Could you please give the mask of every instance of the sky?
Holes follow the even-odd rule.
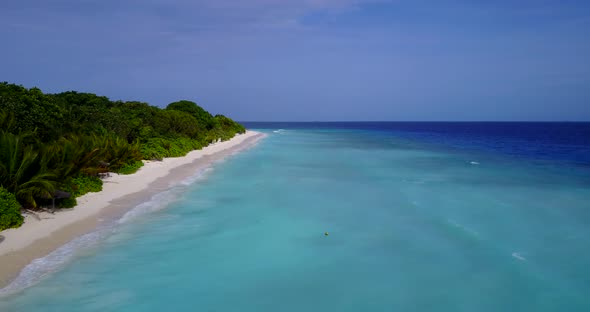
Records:
[[[7,81],[53,93],[74,90],[104,95],[114,100],[137,100],[163,107],[177,99],[193,100],[214,114],[223,114],[241,121],[534,121],[590,121],[590,1],[514,0],[475,1],[449,0],[64,0],[1,0],[0,8],[0,81]]]

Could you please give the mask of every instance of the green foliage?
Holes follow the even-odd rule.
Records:
[[[72,208],[76,206],[77,205],[77,201],[75,197],[72,196],[72,197],[60,199],[57,203],[57,206],[60,208]]]
[[[214,118],[214,128],[208,133],[207,142],[213,142],[219,139],[225,141],[230,139],[239,133],[245,133],[245,128],[241,125],[226,117],[222,115],[216,115]]]
[[[197,120],[199,124],[203,126],[208,130],[213,129],[213,116],[208,112],[193,102],[185,100],[175,102],[171,103],[165,108],[168,110],[174,110],[184,112],[192,116]]]
[[[57,94],[44,94],[37,88],[28,88],[4,82],[0,84],[0,185],[13,194],[24,208],[35,208],[50,201],[56,190],[65,190],[77,197],[87,192],[100,190],[99,174],[111,171],[127,174],[134,172],[144,164],[140,160],[183,156],[192,150],[199,149],[218,139],[227,140],[236,134],[245,132],[244,127],[222,115],[213,116],[195,103],[183,100],[169,104],[165,110],[137,101],[111,101],[106,97],[93,94],[70,91]],[[75,204],[75,198],[57,201],[60,206],[70,206]]]
[[[245,133],[246,131],[245,127],[242,125],[223,115],[217,115],[214,117],[217,128],[221,129],[225,133],[230,135],[230,138],[234,136],[237,133]]]
[[[124,139],[113,135],[100,138],[100,141],[97,143],[99,147],[103,152],[101,156],[104,162],[109,164],[109,170],[117,172],[124,166],[135,161],[141,160],[142,156],[139,142],[129,143]]]
[[[21,86],[5,83],[0,83],[0,110],[4,112],[12,112],[17,122],[9,129],[4,129],[13,133],[30,132],[36,131],[41,138],[45,140],[56,139],[61,133],[61,129],[63,121],[63,109],[55,103],[53,98],[42,93],[40,89],[36,88],[27,89]]]
[[[4,132],[0,132],[0,174],[0,186],[15,194],[20,203],[24,206],[33,208],[37,206],[36,198],[50,198],[55,190],[57,185],[57,176],[50,170],[45,162],[46,158],[41,156],[39,149],[34,146],[26,145],[23,137],[9,133]]]
[[[113,119],[109,111],[113,104],[107,97],[99,96],[89,93],[81,93],[73,91],[70,91],[48,96],[53,98],[56,104],[62,108],[63,122],[63,133],[91,133],[97,130],[94,125],[106,123]]]
[[[141,153],[143,158],[149,160],[161,160],[168,155],[167,149],[165,147],[165,140],[160,138],[151,138],[141,145]]]
[[[96,167],[100,159],[104,156],[105,150],[101,148],[100,143],[102,143],[99,138],[95,136],[75,135],[72,134],[67,137],[63,137],[52,143],[44,145],[41,149],[44,158],[44,162],[48,169],[52,170],[58,177],[62,181],[72,177],[77,176],[82,172],[93,171],[92,168]]]
[[[195,117],[185,112],[174,110],[162,110],[156,117],[154,125],[154,132],[165,134],[169,137],[177,137],[182,136],[195,139],[202,139],[207,131],[204,125],[198,121]]]
[[[156,138],[150,139],[141,146],[141,152],[144,159],[155,160],[161,160],[165,157],[178,157],[185,156],[189,152],[193,150],[200,149],[203,147],[200,141],[183,137],[174,139]]]
[[[189,152],[194,150],[198,150],[203,148],[203,144],[199,140],[195,140],[187,138],[182,137],[174,140],[173,144],[177,146],[181,151],[181,153],[177,155],[171,155],[171,157],[177,157],[186,155]]]
[[[139,161],[134,161],[130,163],[124,164],[117,172],[117,173],[122,174],[132,174],[136,172],[144,165],[143,162],[138,160]]]
[[[90,192],[98,192],[102,190],[103,183],[101,179],[95,176],[89,176],[81,174],[70,180],[68,187],[64,189],[70,192],[73,197],[78,197]]]
[[[20,206],[15,196],[4,188],[0,187],[0,231],[9,228],[15,228],[21,226],[24,220],[24,219],[20,212]]]

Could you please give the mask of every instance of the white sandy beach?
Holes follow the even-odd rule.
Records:
[[[238,135],[230,140],[209,145],[201,150],[192,151],[183,157],[173,158],[167,158],[161,161],[145,161],[145,165],[135,174],[127,175],[112,174],[103,180],[103,191],[95,193],[89,193],[77,199],[78,205],[72,209],[65,209],[52,214],[44,212],[37,214],[41,217],[41,221],[30,215],[26,216],[24,224],[19,228],[0,231],[0,235],[6,237],[0,245],[0,287],[9,282],[25,266],[32,260],[47,253],[84,232],[92,231],[95,226],[91,221],[78,229],[63,233],[63,229],[93,218],[106,210],[112,202],[148,189],[153,182],[169,175],[172,170],[176,168],[198,162],[206,156],[214,156],[222,152],[234,149],[240,149],[241,146],[257,140],[264,135],[253,131],[248,131],[244,134]],[[31,250],[33,246],[41,240],[45,242],[42,249]],[[60,239],[50,240],[58,231],[62,231]],[[215,157],[209,157],[206,162],[213,162]]]

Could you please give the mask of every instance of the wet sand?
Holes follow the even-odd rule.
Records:
[[[103,180],[103,188],[101,192],[87,194],[78,198],[78,205],[72,209],[60,210],[54,214],[43,212],[38,214],[41,220],[29,215],[25,218],[25,224],[19,228],[1,231],[0,235],[6,238],[0,244],[0,288],[4,287],[17,277],[20,271],[35,259],[42,257],[77,237],[93,231],[103,222],[108,222],[119,218],[126,212],[136,206],[151,199],[152,196],[171,188],[174,184],[193,176],[201,170],[230,155],[253,146],[265,135],[251,130],[245,133],[225,142],[216,143],[178,158],[167,158],[162,161],[146,161],[144,166],[136,173],[131,175],[120,175],[114,174]]]

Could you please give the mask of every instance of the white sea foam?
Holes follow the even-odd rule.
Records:
[[[159,193],[151,197],[150,200],[138,205],[124,214],[117,222],[121,224],[126,223],[140,216],[158,211],[167,208],[172,203],[176,201],[180,198],[180,194],[186,191],[186,187],[206,177],[206,173],[210,172],[214,168],[208,167],[200,170],[195,174],[177,183],[171,185],[170,189]]]
[[[526,261],[526,258],[521,255],[521,254],[517,252],[513,252],[512,254],[512,258],[513,257],[517,259],[522,261]]]
[[[4,288],[0,289],[0,296],[12,294],[31,286],[37,283],[50,274],[60,269],[71,260],[72,260],[78,250],[82,248],[89,248],[94,246],[112,232],[113,226],[102,228],[96,231],[83,235],[75,239],[55,250],[46,256],[41,258],[35,259],[22,270],[14,281]]]
[[[180,192],[176,189],[170,189],[172,190],[165,191],[152,196],[150,200],[138,205],[129,211],[124,214],[117,222],[121,224],[126,223],[138,217],[146,214],[155,212],[161,210],[165,208],[173,202],[177,200]]]
[[[161,210],[167,207],[173,202],[178,199],[181,188],[174,188],[155,195],[151,197],[149,201],[139,204],[123,215],[120,219],[115,222],[104,226],[95,231],[76,238],[55,250],[46,256],[34,260],[23,269],[14,281],[4,288],[0,290],[0,296],[12,294],[29,287],[37,283],[47,276],[59,270],[72,260],[80,250],[91,248],[114,233],[116,226],[127,223],[141,216]]]
[[[206,167],[208,168],[201,169],[194,175],[191,176],[179,182],[172,184],[171,186],[181,185],[183,186],[187,186],[191,185],[196,182],[205,178],[207,174],[213,170],[213,168],[211,167]]]
[[[275,133],[279,133],[279,134],[284,132],[286,130],[282,129],[280,129],[272,131]]]
[[[0,298],[7,295],[16,293],[34,285],[51,274],[61,269],[78,255],[80,251],[86,249],[94,247],[113,235],[121,225],[133,220],[142,215],[161,210],[168,207],[173,202],[178,200],[180,194],[190,185],[201,179],[206,177],[206,173],[210,172],[212,168],[208,167],[198,171],[193,175],[179,182],[175,183],[169,185],[167,190],[152,196],[148,201],[134,207],[118,220],[109,222],[104,221],[111,221],[107,219],[99,219],[101,225],[94,231],[78,237],[51,252],[51,253],[43,257],[34,260],[21,271],[14,281],[0,290]],[[220,159],[214,163],[220,162]]]
[[[74,239],[45,256],[34,260],[23,269],[14,281],[4,288],[0,289],[0,296],[12,294],[34,285],[47,276],[61,269],[76,256],[80,250],[91,248],[96,246],[114,233],[119,225],[127,223],[141,216],[167,208],[170,204],[179,199],[179,195],[186,190],[186,187],[205,177],[205,174],[213,169],[209,167],[198,171],[196,174],[181,181],[173,185],[167,190],[159,193],[153,196],[147,201],[136,206],[123,215],[120,219],[113,223],[103,225],[95,231],[78,237]],[[104,219],[99,219],[99,221],[104,221]]]
[[[471,161],[470,164],[473,165],[479,165],[480,163],[476,161]]]

